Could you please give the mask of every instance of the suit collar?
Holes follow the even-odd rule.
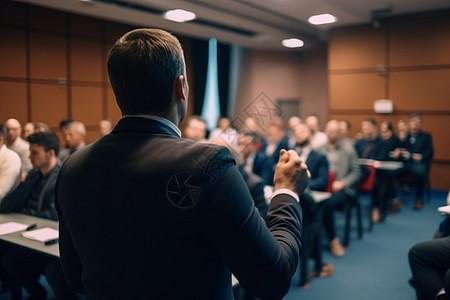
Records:
[[[128,132],[150,133],[157,134],[164,134],[179,137],[179,133],[173,128],[164,123],[159,120],[152,118],[129,116],[130,117],[125,117],[120,120],[111,133]]]

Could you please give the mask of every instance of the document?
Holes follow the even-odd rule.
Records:
[[[45,227],[46,228],[42,228],[30,231],[24,232],[22,234],[23,237],[35,240],[42,242],[46,242],[46,241],[58,239],[59,235],[59,233],[57,229],[56,229]]]
[[[15,222],[5,222],[7,223],[0,224],[0,235],[3,235],[19,231],[22,231],[27,229],[28,225]]]

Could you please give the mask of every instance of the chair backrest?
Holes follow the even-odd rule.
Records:
[[[374,182],[376,169],[375,168],[373,165],[367,165],[370,171],[369,175],[360,183],[360,191],[368,192],[372,191],[373,186]]]
[[[332,185],[335,179],[336,175],[333,171],[329,171],[329,177],[328,184],[326,189],[326,193],[327,192],[331,193],[332,191]]]

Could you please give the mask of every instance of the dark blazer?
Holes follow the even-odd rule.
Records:
[[[33,192],[33,188],[38,181],[43,180],[40,170],[36,168],[30,170],[25,181],[20,184],[13,192],[9,194],[1,201],[0,208],[0,212],[18,212],[30,215],[53,220],[57,220],[57,213],[55,207],[55,187],[58,175],[61,167],[58,163],[46,176],[44,185],[38,196],[38,202],[36,208],[28,206],[28,201],[31,193]]]
[[[63,269],[69,285],[77,291],[84,291],[89,299],[232,299],[231,271],[245,288],[253,294],[270,299],[280,299],[289,291],[292,274],[296,271],[301,245],[302,214],[300,205],[291,195],[281,194],[273,198],[267,216],[267,228],[255,207],[248,189],[228,149],[216,145],[179,138],[171,128],[157,121],[135,117],[128,117],[120,120],[112,133],[70,156],[62,168],[57,185],[56,198],[60,222],[60,252]]]
[[[417,153],[422,155],[422,162],[430,166],[433,156],[434,156],[434,152],[431,134],[426,132],[421,131],[413,137],[410,133],[407,137],[401,144],[400,147],[407,149],[411,154]],[[411,156],[408,161],[412,161],[412,155]]]
[[[266,185],[273,185],[274,167],[274,163],[272,158],[267,156],[264,152],[259,151],[255,153],[255,155],[253,163],[253,167],[252,169],[253,173],[263,178]]]
[[[278,163],[280,150],[283,149],[289,150],[289,140],[287,135],[285,135],[280,141],[277,146],[271,157],[273,164],[274,165],[276,165]],[[262,147],[261,151],[262,150],[265,154],[265,151],[267,147],[268,144],[266,142]]]
[[[239,166],[239,170],[244,179],[247,186],[254,201],[256,208],[258,208],[260,214],[265,220],[267,213],[268,209],[268,205],[266,202],[264,190],[265,183],[263,179],[259,176],[255,175],[254,173],[245,171],[244,165]]]
[[[327,187],[329,178],[329,165],[326,156],[314,150],[311,150],[305,162],[311,174],[310,182],[309,185],[309,189],[319,191],[325,191]]]

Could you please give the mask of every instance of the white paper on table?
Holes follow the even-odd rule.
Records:
[[[0,224],[0,235],[3,235],[19,231],[25,230],[28,226],[28,225],[15,222],[5,222],[7,223]]]
[[[43,242],[54,239],[56,239],[60,236],[58,230],[52,228],[44,227],[46,228],[42,228],[30,231],[24,232],[22,234],[23,237]]]

